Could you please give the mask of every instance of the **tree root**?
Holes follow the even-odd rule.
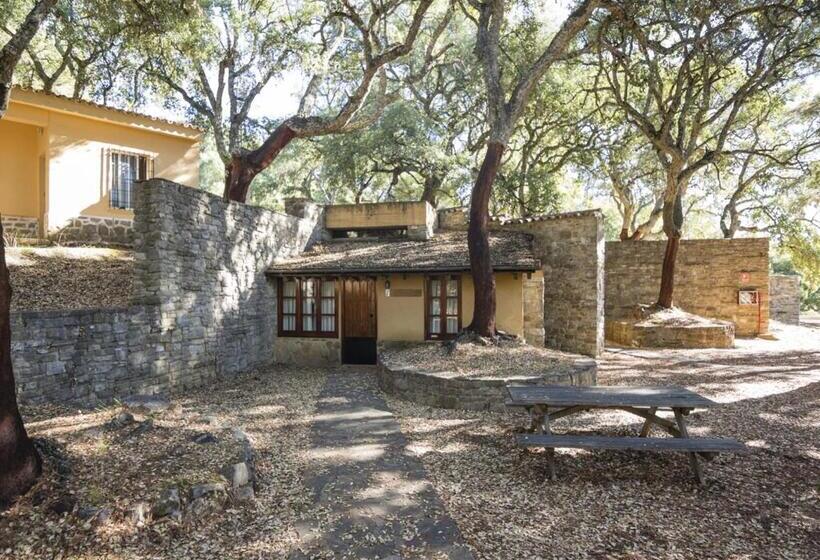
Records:
[[[519,336],[502,331],[496,330],[492,337],[485,337],[468,328],[463,330],[454,338],[448,341],[442,342],[448,355],[452,355],[461,344],[474,344],[482,346],[500,346],[504,344],[523,344],[523,340]]]

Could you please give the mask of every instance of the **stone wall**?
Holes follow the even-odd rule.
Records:
[[[156,308],[133,307],[118,309],[98,309],[45,312],[20,312],[11,314],[12,352],[19,397],[22,401],[35,402],[53,401],[90,403],[137,391],[153,393],[168,387],[165,376],[150,365],[156,349],[149,343],[158,312]]]
[[[769,278],[770,314],[771,319],[789,324],[799,324],[800,320],[800,277],[795,275],[770,274]]]
[[[534,255],[541,260],[543,273],[544,329],[545,343],[547,347],[593,356],[597,356],[604,348],[604,317],[603,313],[604,275],[604,238],[601,212],[595,210],[524,219],[493,222],[491,228],[529,233],[533,236]]]
[[[69,244],[73,243],[114,245],[121,246],[131,246],[133,242],[133,220],[120,218],[85,216],[77,216],[68,221],[63,227],[48,233],[48,238],[58,243]]]
[[[252,369],[273,362],[276,319],[274,288],[263,273],[274,258],[299,253],[318,231],[320,212],[317,206],[306,210],[302,219],[236,203],[225,204],[220,197],[158,179],[139,184],[136,189],[134,306],[129,308],[46,313],[12,313],[14,340],[13,356],[21,400],[35,401],[52,400],[91,402],[133,392],[148,393],[175,391],[199,385],[217,376]]]
[[[682,240],[678,256],[675,281],[674,304],[687,311],[702,316],[730,321],[735,324],[735,334],[739,336],[752,336],[768,330],[769,306],[768,267],[768,238],[747,238],[746,239]],[[637,242],[606,242],[606,285],[605,306],[607,320],[624,318],[636,304],[648,304],[656,301],[660,283],[661,267],[666,241],[641,241]],[[761,305],[738,305],[738,289],[758,289],[761,297]]]
[[[545,343],[544,318],[544,282],[542,274],[532,274],[534,275],[524,277],[522,281],[523,317],[523,333],[524,339],[528,344],[539,347],[544,347]]]
[[[37,218],[16,216],[2,215],[2,222],[5,234],[14,236],[19,238],[34,239],[39,238],[39,221]]]

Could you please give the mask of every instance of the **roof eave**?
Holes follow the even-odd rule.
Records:
[[[329,275],[336,275],[343,276],[348,275],[377,274],[417,274],[469,272],[470,267],[439,267],[417,268],[385,267],[373,267],[353,269],[312,268],[308,269],[278,269],[272,266],[265,273],[270,276]],[[493,267],[493,272],[534,272],[540,269],[540,265],[502,265]]]

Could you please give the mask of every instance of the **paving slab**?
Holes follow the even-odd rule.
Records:
[[[398,423],[377,390],[372,372],[342,369],[330,374],[317,404],[311,432],[311,474],[306,481],[313,493],[316,517],[298,527],[300,545],[291,556],[292,560],[307,558],[410,559],[418,558],[468,560],[473,558],[456,524],[448,514],[431,484],[420,460],[409,453]]]

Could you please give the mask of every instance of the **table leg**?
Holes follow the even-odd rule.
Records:
[[[644,438],[649,436],[651,429],[653,423],[651,417],[655,415],[658,407],[651,407],[648,412],[650,416],[646,418],[641,430],[639,436],[640,437]]]
[[[697,457],[697,453],[689,453],[689,459],[691,467],[697,480],[700,485],[704,485],[704,479],[702,469]],[[680,433],[680,438],[689,438],[687,428],[682,409],[678,408],[674,408],[674,414]]]
[[[546,413],[545,408],[541,405],[534,405],[530,410],[531,418],[530,433],[540,433],[542,429],[543,419]]]
[[[547,464],[547,471],[549,480],[556,481],[556,475],[555,471],[554,458],[555,452],[554,448],[545,448]],[[543,434],[549,435],[551,434],[550,417],[547,406],[545,407],[542,422],[541,430]]]

